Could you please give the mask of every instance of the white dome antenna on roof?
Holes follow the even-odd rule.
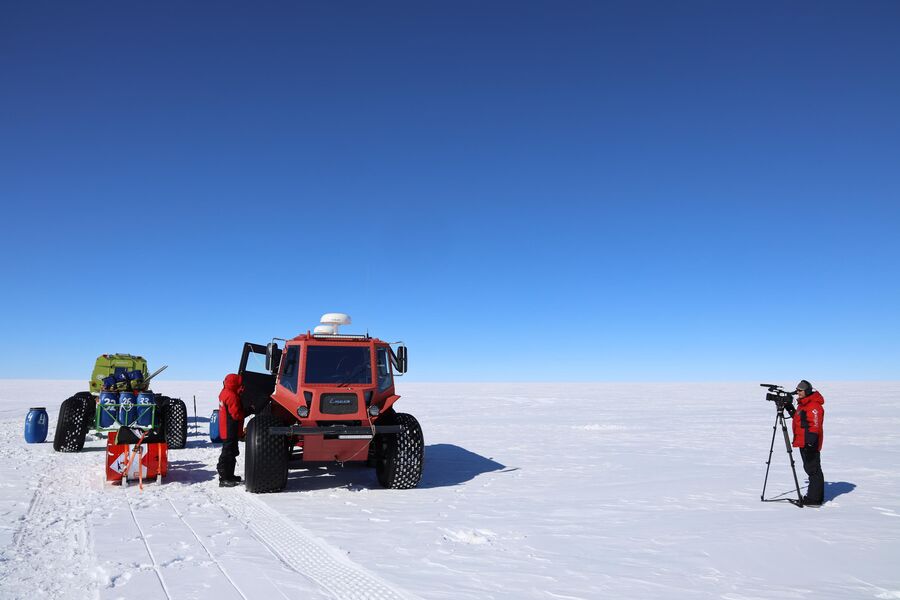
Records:
[[[339,326],[344,325],[350,325],[352,321],[349,315],[342,313],[326,313],[320,318],[321,325],[314,328],[314,334],[331,335],[337,335]]]

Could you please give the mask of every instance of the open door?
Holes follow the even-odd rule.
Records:
[[[281,356],[281,350],[275,348],[272,360],[273,372],[266,369],[266,360],[267,346],[245,341],[238,373],[242,376],[244,390],[241,396],[242,405],[246,414],[254,414],[259,412],[268,404],[275,389],[276,375]]]

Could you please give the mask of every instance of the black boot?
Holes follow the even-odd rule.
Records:
[[[239,484],[239,480],[231,479],[223,477],[220,477],[219,482],[219,487],[234,487]]]
[[[226,478],[230,481],[234,481],[236,484],[241,484],[243,479],[239,476],[233,475],[229,477]]]

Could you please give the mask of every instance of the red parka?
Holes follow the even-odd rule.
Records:
[[[817,390],[805,397],[799,399],[797,408],[793,415],[793,446],[801,448],[806,446],[806,433],[815,433],[818,437],[817,450],[821,451],[823,443],[824,398]]]
[[[219,416],[218,420],[219,432],[221,439],[227,439],[227,424],[226,413],[233,420],[238,422],[241,434],[243,433],[243,425],[244,415],[240,398],[240,393],[242,389],[242,379],[240,375],[236,374],[227,374],[224,380],[224,386],[219,395]]]

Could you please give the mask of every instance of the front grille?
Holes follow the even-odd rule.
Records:
[[[343,427],[357,427],[362,425],[362,422],[358,420],[320,420],[316,422],[316,426],[321,427],[332,427],[336,426]]]
[[[358,399],[356,394],[323,394],[320,398],[320,405],[319,409],[321,414],[336,415],[355,414],[358,410]]]

